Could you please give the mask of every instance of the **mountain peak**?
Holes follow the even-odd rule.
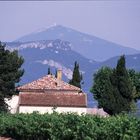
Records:
[[[60,32],[66,30],[66,31],[70,29],[70,28],[59,24],[53,23],[55,24],[49,25],[51,26],[48,26],[46,31],[51,30],[59,30]],[[73,29],[71,29],[71,30],[72,30]]]
[[[106,60],[111,57],[124,54],[133,54],[138,53],[140,52],[134,49],[130,48],[128,48],[123,46],[106,40],[99,38],[95,36],[86,34],[71,28],[60,25],[57,25],[55,22],[54,24],[46,28],[43,28],[43,32],[41,29],[40,31],[33,34],[29,34],[18,39],[15,41],[24,42],[31,41],[50,40],[54,40],[58,39],[70,42],[72,45],[72,50],[73,50],[90,59],[98,61],[102,61]]]
[[[54,23],[53,24],[46,27],[40,28],[33,32],[33,34],[35,34],[41,32],[47,31],[48,29],[53,28],[58,26],[58,27],[62,25],[56,25],[58,24]]]

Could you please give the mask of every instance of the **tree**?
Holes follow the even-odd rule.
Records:
[[[73,73],[72,78],[69,82],[69,84],[76,86],[80,88],[81,88],[82,75],[80,74],[79,69],[79,64],[75,61]]]
[[[140,99],[140,72],[137,72],[133,69],[129,69],[128,72],[129,76],[131,79],[132,83],[134,87],[134,89],[136,92],[136,94],[134,96],[135,101],[138,101],[136,100]]]
[[[51,73],[50,66],[48,69],[48,75],[52,74]]]
[[[94,84],[91,90],[92,94],[93,92],[94,97],[98,102],[98,106],[103,108],[107,113],[111,115],[118,114],[124,111],[128,112],[131,111],[134,106],[134,96],[133,86],[127,71],[125,65],[125,56],[121,56],[117,63],[117,65],[115,69],[111,69],[107,67],[103,68],[100,69],[94,76]]]
[[[94,85],[92,89],[91,90],[92,94],[93,93],[94,97],[98,102],[98,106],[99,108],[103,108],[106,112],[112,115],[113,113],[114,115],[115,105],[115,97],[113,93],[113,86],[112,86],[110,78],[111,78],[112,71],[113,70],[108,67],[103,67],[95,74],[94,75]]]
[[[7,46],[0,42],[0,111],[7,111],[7,106],[4,100],[5,98],[9,98],[13,96],[12,95],[16,93],[15,87],[16,83],[18,83],[20,81],[20,77],[23,75],[24,71],[25,70],[21,69],[21,65],[22,65],[24,61],[22,57],[20,56],[18,56],[18,52],[16,51],[11,52],[5,48]]]
[[[121,107],[120,112],[125,111],[127,111],[128,112],[133,110],[135,105],[134,104],[134,97],[135,93],[132,82],[130,78],[127,70],[125,64],[125,57],[123,54],[123,57],[122,55],[118,61],[117,66],[115,71],[114,69],[114,76],[116,76],[112,78],[112,80],[113,86],[117,88],[120,95],[119,101],[123,102],[119,105],[120,109]],[[116,81],[115,79],[116,82],[113,82],[115,77]]]
[[[57,69],[55,69],[55,78],[57,78]]]

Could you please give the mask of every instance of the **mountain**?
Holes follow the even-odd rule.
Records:
[[[87,58],[90,59],[98,61],[103,61],[108,59],[112,57],[124,54],[133,54],[140,53],[140,51],[130,48],[105,40],[92,35],[89,35],[75,30],[70,28],[59,25],[55,25],[48,28],[43,29],[38,31],[24,36],[19,38],[20,39],[15,40],[15,42],[26,42],[31,41],[50,40],[54,40],[59,39],[71,42],[71,49],[82,55]]]
[[[22,55],[25,60],[23,67],[25,70],[24,76],[22,78],[20,84],[24,84],[30,82],[39,78],[47,74],[48,70],[48,67],[50,67],[53,74],[55,74],[56,69],[62,69],[63,75],[63,80],[67,82],[72,78],[72,74],[74,65],[74,62],[77,61],[80,65],[80,72],[81,72],[83,76],[83,80],[84,84],[82,86],[82,90],[83,88],[84,92],[88,93],[88,102],[89,106],[94,106],[96,102],[93,102],[93,98],[89,91],[91,87],[93,74],[95,69],[93,64],[98,64],[98,63],[92,60],[88,59],[84,57],[80,54],[76,52],[71,49],[71,43],[57,39],[58,40],[53,40],[35,41],[23,42],[25,43],[17,42],[12,42],[6,43],[9,50],[14,50],[14,49],[18,50],[20,55]]]
[[[126,65],[127,69],[133,69],[137,71],[140,71],[140,52],[139,54],[129,55],[127,55],[125,56],[126,60]],[[116,56],[116,57],[111,58],[103,62],[96,64],[95,63],[96,70],[102,67],[103,66],[108,66],[114,68],[117,64],[117,62],[120,56]]]

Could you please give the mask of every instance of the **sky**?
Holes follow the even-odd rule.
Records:
[[[62,26],[70,27],[79,31],[86,33],[108,40],[122,45],[140,50],[140,0],[118,0],[98,1],[93,1],[36,1],[19,1],[21,2],[15,1],[0,1],[0,41],[12,41],[22,36],[30,33],[42,28],[47,27],[55,23],[59,25],[64,25]]]

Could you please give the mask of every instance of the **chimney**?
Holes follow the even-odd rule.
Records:
[[[58,70],[57,73],[57,78],[60,82],[62,79],[62,70]]]

